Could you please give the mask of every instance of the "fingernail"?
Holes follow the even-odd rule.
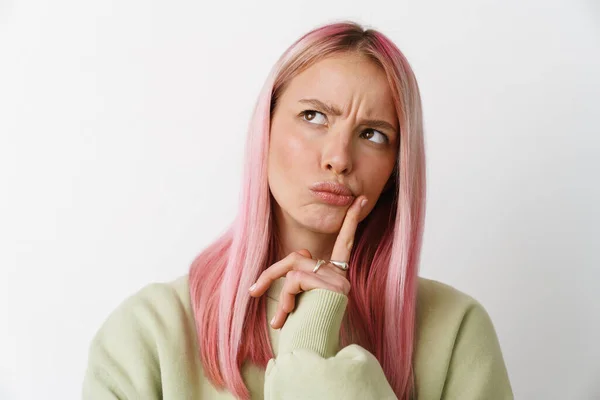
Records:
[[[367,204],[368,200],[366,198],[362,200],[360,205],[362,209],[366,204]]]
[[[275,317],[273,317],[270,322],[271,325],[273,325],[275,320]]]
[[[253,291],[256,287],[256,283],[254,283],[249,289],[249,291]]]

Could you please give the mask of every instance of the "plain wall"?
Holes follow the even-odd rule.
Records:
[[[421,89],[425,117],[428,198],[421,275],[448,283],[480,300],[495,324],[517,399],[600,399],[600,284],[599,174],[600,170],[600,5],[594,1],[365,1],[241,2],[65,0],[60,1],[0,1],[0,399],[79,399],[90,340],[110,312],[129,295],[150,282],[171,280],[186,273],[193,258],[233,220],[237,205],[247,124],[256,98],[273,63],[297,37],[320,24],[348,18],[380,30],[397,44],[413,66]]]

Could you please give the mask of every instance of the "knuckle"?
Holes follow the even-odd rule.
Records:
[[[287,273],[286,277],[291,279],[292,280],[297,280],[295,281],[301,280],[304,274],[305,274],[304,271],[298,270],[292,270]]]
[[[301,270],[295,270],[295,275],[297,280],[301,280],[306,274],[307,273]]]
[[[292,279],[290,280],[296,279],[299,277],[297,276],[299,271],[297,270],[291,270],[287,272],[286,277],[287,278]]]
[[[302,256],[301,254],[297,252],[293,252],[292,254],[291,252],[291,257],[292,261],[297,262],[302,258]]]
[[[349,280],[343,277],[342,278],[341,280],[337,280],[333,285],[334,286],[336,291],[343,294],[348,294],[350,290],[351,286]]]
[[[344,290],[344,294],[345,292],[346,294],[350,292],[351,286],[350,282],[347,280],[346,280],[343,285]]]

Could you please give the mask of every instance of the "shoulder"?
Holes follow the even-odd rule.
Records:
[[[486,394],[484,398],[510,398],[510,387],[496,331],[488,312],[480,302],[471,296],[451,286],[434,280],[419,278],[416,310],[415,365],[416,385],[422,395],[438,390],[443,390],[447,394],[452,390],[458,390],[462,393],[477,387],[484,382],[494,385],[490,393],[501,393],[502,397],[497,397]],[[460,398],[472,398],[467,395]]]
[[[154,399],[156,392],[156,383],[162,379],[161,370],[181,358],[182,350],[195,349],[195,326],[189,296],[187,275],[170,282],[149,284],[127,297],[109,314],[92,339],[88,351],[88,363],[84,383],[84,398],[96,398],[105,392],[118,393],[125,398],[134,397],[144,394],[143,398]]]
[[[444,315],[448,317],[454,317],[462,315],[466,311],[472,308],[483,307],[475,298],[447,284],[434,280],[420,277],[418,278],[417,299],[417,317],[421,323],[427,324],[436,322],[434,317]]]
[[[98,332],[100,335],[104,332],[126,329],[134,324],[151,328],[161,321],[174,317],[173,313],[178,314],[186,314],[191,311],[187,275],[168,282],[154,283],[148,284],[124,299],[109,315]]]
[[[417,293],[416,315],[417,343],[422,342],[436,343],[440,346],[451,348],[458,332],[472,326],[484,331],[494,329],[490,317],[483,305],[473,297],[447,284],[433,280],[419,277]]]

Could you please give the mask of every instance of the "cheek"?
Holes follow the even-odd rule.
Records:
[[[299,129],[289,125],[273,123],[271,134],[268,159],[268,184],[276,203],[297,219],[303,218],[297,212],[301,206],[305,205],[307,197],[306,185],[311,182],[310,170],[315,167],[311,167],[311,157],[314,153],[309,142]]]
[[[291,125],[281,125],[275,127],[271,138],[270,153],[269,157],[272,159],[272,167],[277,169],[273,173],[294,176],[301,171],[306,170],[306,166],[310,153],[307,142],[303,137],[301,133]]]
[[[375,197],[379,197],[385,185],[388,181],[392,173],[396,160],[394,154],[383,158],[379,157],[367,163],[368,167],[365,171],[363,178],[363,182],[365,182],[365,194],[370,195],[371,198]]]

